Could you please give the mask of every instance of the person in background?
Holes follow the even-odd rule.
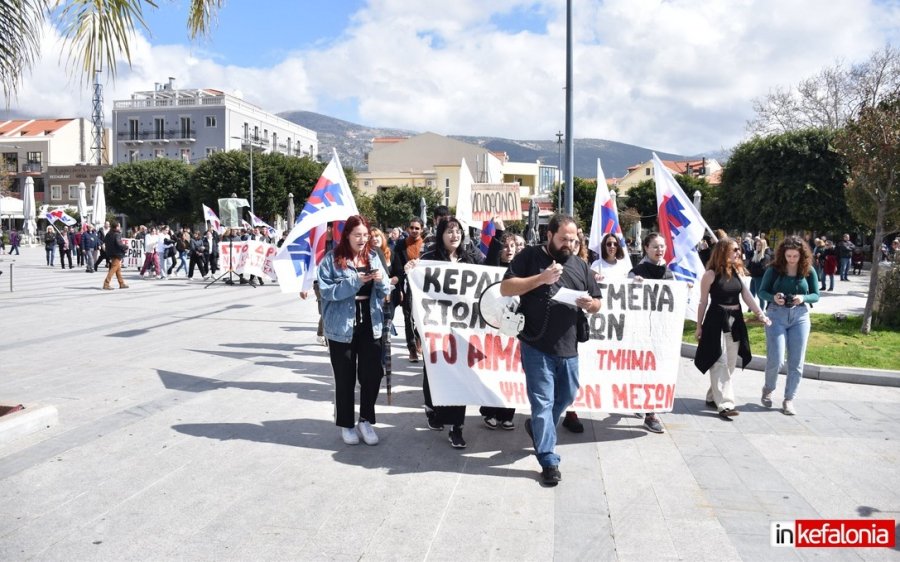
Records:
[[[824,276],[824,261],[825,239],[817,237],[813,240],[812,255],[813,266],[817,274],[818,279],[823,280]],[[824,290],[824,285],[821,289]]]
[[[648,279],[665,280],[674,280],[674,275],[667,267],[665,256],[667,246],[665,240],[659,233],[651,232],[643,239],[644,258],[629,272],[629,277],[638,282]],[[653,412],[644,412],[644,427],[649,431],[655,433],[664,433],[664,429],[658,416]],[[720,232],[724,236],[724,231],[717,231],[717,236]]]
[[[757,297],[759,287],[766,269],[771,262],[773,254],[765,239],[758,238],[755,243],[754,251],[748,263],[748,270],[751,278],[750,289],[751,296]],[[760,307],[764,309],[766,305],[764,300],[760,297],[759,302]]]
[[[175,249],[178,260],[178,264],[174,271],[174,276],[177,276],[180,271],[183,271],[185,276],[187,276],[188,270],[188,265],[190,242],[190,236],[189,231],[182,231],[177,237],[175,244]]]
[[[110,284],[111,280],[115,275],[120,289],[125,289],[129,287],[124,281],[121,271],[121,264],[127,248],[121,237],[121,226],[115,221],[110,221],[104,240],[107,255],[110,261],[110,267],[103,285],[103,290],[114,290]]]
[[[341,430],[342,440],[349,445],[358,445],[360,436],[367,445],[376,445],[379,439],[372,425],[376,423],[375,407],[383,373],[381,342],[384,318],[384,300],[389,290],[388,276],[380,259],[372,247],[368,223],[362,216],[354,215],[347,219],[342,237],[337,247],[327,254],[317,269],[317,277],[322,298],[325,330],[335,383],[335,423]],[[359,419],[354,428],[354,397],[357,381],[360,387]]]
[[[856,247],[850,239],[850,234],[845,233],[837,247],[837,253],[839,260],[839,264],[840,280],[845,281],[849,281],[849,273],[853,252]]]
[[[61,232],[57,233],[57,237],[56,244],[59,249],[61,265],[62,269],[65,269],[65,258],[68,258],[69,266],[69,270],[73,269],[72,258],[72,249],[73,241],[70,235],[70,230],[68,226],[64,226]]]
[[[399,296],[404,316],[405,334],[410,363],[415,363],[419,361],[419,355],[421,348],[421,343],[415,331],[411,309],[411,300],[406,283],[405,266],[408,262],[419,259],[424,247],[424,241],[422,237],[424,225],[419,217],[414,217],[409,222],[407,228],[408,234],[403,243],[399,243],[399,249],[397,255],[401,269],[404,273],[398,282],[401,292]]]
[[[16,228],[14,228],[10,231],[9,236],[10,244],[9,255],[12,255],[14,251],[16,255],[19,255],[20,240],[20,236]]]
[[[82,248],[81,240],[83,231],[86,229],[86,225],[82,225],[81,230],[73,229],[72,233],[74,241],[73,249],[75,256],[76,260],[76,264],[80,267],[84,265],[84,258]]]
[[[220,254],[220,237],[218,232],[212,228],[206,230],[205,237],[209,248],[208,259],[208,270],[211,275],[215,275],[219,269],[218,262]]]
[[[853,253],[851,259],[851,267],[853,275],[859,275],[861,274],[864,262],[864,254],[862,248],[858,247],[854,247]]]
[[[606,233],[601,240],[601,256],[591,264],[591,270],[599,274],[598,281],[611,280],[622,280],[628,278],[628,274],[632,268],[631,262],[617,236],[612,233]]]
[[[525,327],[519,335],[521,361],[526,379],[526,389],[533,416],[525,422],[525,431],[532,439],[536,456],[541,467],[541,481],[546,486],[556,486],[562,478],[559,468],[561,458],[555,450],[557,439],[556,427],[563,413],[574,401],[579,385],[577,323],[579,313],[597,313],[601,307],[599,287],[587,264],[574,256],[577,240],[577,226],[573,217],[559,214],[553,216],[548,223],[546,244],[527,247],[512,260],[499,289],[503,296],[520,296],[520,310],[525,316]],[[575,301],[578,309],[552,300],[552,296],[562,287],[588,293]]]
[[[159,256],[157,253],[157,248],[160,236],[157,227],[152,227],[148,233],[145,232],[143,237],[144,245],[145,258],[139,274],[142,279],[147,270],[152,268],[156,272],[156,276],[159,280],[161,270]]]
[[[728,421],[739,414],[735,407],[735,397],[731,381],[738,357],[742,358],[742,370],[752,358],[748,334],[740,304],[741,298],[763,323],[769,326],[771,322],[756,302],[754,297],[739,277],[746,274],[741,257],[744,251],[735,240],[726,238],[717,242],[700,282],[700,296],[695,336],[698,341],[694,362],[700,373],[709,372],[710,386],[706,396],[706,405],[717,409],[719,416]],[[761,241],[757,241],[757,252]]]
[[[198,268],[203,279],[206,280],[208,275],[207,264],[207,258],[209,251],[208,242],[206,238],[201,237],[200,230],[194,232],[194,236],[189,245],[190,258],[188,272],[188,279],[192,279],[195,266]],[[229,235],[230,229],[226,232],[226,236]]]
[[[775,253],[775,259],[764,275],[759,294],[769,303],[767,313],[772,323],[766,327],[767,359],[761,402],[766,407],[772,407],[772,394],[776,388],[778,373],[783,366],[786,351],[788,364],[782,411],[785,415],[795,415],[794,401],[803,373],[806,349],[810,330],[809,305],[819,301],[818,279],[811,265],[811,254],[807,245],[798,236],[788,236],[779,245]]]
[[[81,245],[84,258],[83,262],[85,266],[85,271],[89,273],[95,272],[94,264],[96,260],[100,244],[100,240],[93,225],[88,224],[81,237]]]
[[[514,257],[521,251],[518,247],[515,234],[505,230],[505,223],[498,217],[494,217],[493,221],[496,229],[495,234],[491,241],[484,264],[491,266],[507,267]],[[514,420],[515,408],[509,408],[489,406],[481,406],[480,410],[485,426],[490,429],[500,428],[506,430],[515,430]]]
[[[832,292],[834,288],[834,276],[838,269],[838,264],[837,255],[834,244],[830,239],[825,242],[825,247],[822,253],[823,265],[823,276],[821,280],[821,284],[820,291],[826,291],[826,277],[829,283],[827,290]]]
[[[105,251],[105,236],[110,230],[110,221],[105,221],[103,228],[98,231],[98,236],[101,242],[99,255],[94,263],[94,269],[97,270],[101,261],[105,261],[108,269],[110,266],[110,260]]]

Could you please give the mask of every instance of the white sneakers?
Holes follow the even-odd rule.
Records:
[[[367,445],[377,445],[380,440],[369,422],[365,420],[360,420],[356,427],[359,434]]]
[[[355,445],[359,444],[359,436],[355,428],[341,428],[341,437],[345,444],[351,445]]]
[[[761,400],[762,405],[768,408],[772,406],[772,395],[775,390],[768,390],[763,386]]]
[[[350,445],[355,445],[359,444],[360,438],[369,446],[378,445],[379,439],[377,435],[369,422],[365,420],[361,420],[354,428],[341,428],[341,436],[344,443]]]
[[[792,400],[784,400],[782,412],[783,410],[784,415],[792,416],[797,414],[794,408]]]

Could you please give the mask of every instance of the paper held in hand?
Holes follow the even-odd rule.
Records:
[[[584,297],[590,298],[590,295],[585,291],[578,291],[562,287],[550,299],[575,307],[579,306],[576,303],[577,299]]]

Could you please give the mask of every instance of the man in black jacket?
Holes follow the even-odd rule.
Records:
[[[110,267],[107,275],[104,281],[103,289],[108,290],[113,290],[110,284],[110,282],[115,274],[120,289],[128,288],[121,274],[121,264],[127,248],[121,237],[121,226],[115,221],[111,221],[109,230],[104,239],[104,244],[106,253],[110,261]]]

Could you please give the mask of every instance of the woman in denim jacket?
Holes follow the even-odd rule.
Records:
[[[335,423],[340,427],[343,441],[350,445],[358,444],[360,435],[367,445],[377,445],[378,438],[372,426],[376,421],[374,406],[379,392],[383,375],[381,338],[384,318],[384,300],[390,289],[389,278],[371,243],[369,225],[362,216],[354,215],[347,219],[340,243],[333,251],[327,254],[318,268],[317,275],[323,308],[324,329],[335,379]],[[357,379],[360,385],[360,407],[359,420],[354,429],[354,396]]]

